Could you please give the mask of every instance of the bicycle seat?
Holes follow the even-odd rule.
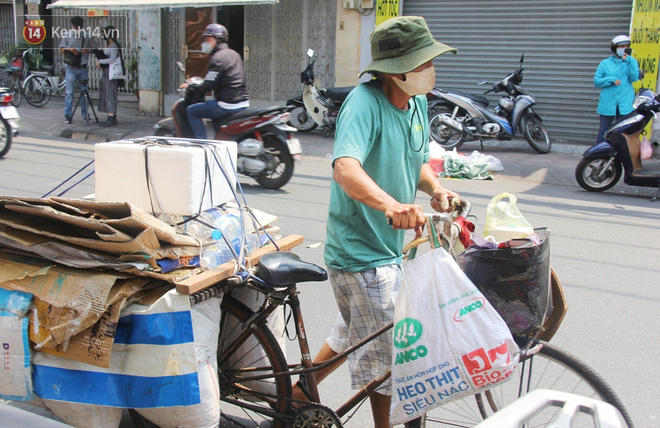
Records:
[[[299,282],[312,281],[323,281],[328,278],[327,273],[324,269],[312,263],[301,260],[295,253],[278,251],[261,256],[257,266],[257,276],[273,286],[282,287],[292,286]]]

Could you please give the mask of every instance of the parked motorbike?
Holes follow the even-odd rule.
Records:
[[[277,106],[257,109],[248,109],[217,120],[205,120],[206,125],[215,135],[216,140],[237,141],[237,172],[254,178],[262,187],[269,189],[277,189],[285,185],[293,175],[295,159],[299,159],[302,152],[300,141],[291,134],[297,130],[286,125],[291,107]],[[187,119],[186,110],[187,106],[204,101],[204,94],[199,91],[200,86],[203,81],[202,77],[192,77],[188,87],[183,91],[183,98],[176,101],[172,108],[172,117],[164,119],[154,125],[154,135],[159,136],[173,136],[187,138],[195,138]],[[183,72],[183,65],[178,62],[179,67]]]
[[[333,87],[325,89],[320,89],[315,86],[313,67],[316,61],[312,60],[314,51],[310,48],[307,52],[309,59],[306,69],[301,73],[300,77],[304,87],[302,96],[291,99],[287,101],[287,105],[295,107],[291,110],[291,115],[289,121],[290,125],[301,131],[310,131],[316,128],[316,126],[323,126],[328,135],[334,131],[339,110],[343,102],[354,86],[346,87]]]
[[[656,201],[660,193],[660,166],[657,162],[652,164],[648,162],[643,168],[639,150],[635,150],[631,153],[630,147],[639,147],[639,138],[650,120],[656,116],[656,112],[660,111],[660,94],[656,95],[649,89],[641,89],[635,100],[633,106],[635,110],[614,123],[607,131],[605,135],[606,141],[597,144],[586,150],[576,168],[575,175],[577,181],[581,187],[588,191],[599,192],[607,190],[614,186],[619,180],[623,174],[625,183],[632,186],[655,187],[659,189],[650,201]]]
[[[495,84],[483,94],[505,92],[493,111],[488,109],[489,101],[485,96],[471,95],[458,91],[434,89],[427,95],[430,137],[446,149],[459,148],[465,141],[478,140],[483,144],[484,139],[511,140],[516,134],[517,128],[521,131],[532,148],[539,153],[544,154],[550,152],[551,142],[547,131],[539,115],[530,108],[537,103],[531,93],[519,86],[523,78],[524,54],[522,54],[519,68]],[[491,83],[484,80],[477,83],[481,85]]]
[[[7,154],[11,146],[13,136],[17,135],[18,131],[18,124],[19,116],[16,108],[11,103],[13,99],[13,94],[8,88],[0,88],[0,158]]]

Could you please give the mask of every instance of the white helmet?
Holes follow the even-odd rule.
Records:
[[[616,51],[616,47],[624,45],[629,45],[631,44],[631,40],[629,36],[627,35],[617,35],[612,39],[611,44],[611,51],[614,52]]]

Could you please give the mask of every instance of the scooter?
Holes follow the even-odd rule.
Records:
[[[660,193],[660,165],[656,163],[642,167],[642,163],[639,151],[639,138],[649,121],[656,116],[656,112],[660,111],[660,95],[655,95],[649,88],[641,89],[636,97],[633,106],[635,110],[617,121],[605,134],[605,141],[597,144],[586,150],[576,168],[575,175],[578,184],[587,191],[600,192],[612,188],[619,180],[623,173],[624,183],[632,186],[653,187],[659,188],[651,200],[656,201]]]
[[[517,128],[521,131],[530,145],[536,152],[544,154],[551,151],[551,142],[547,131],[539,115],[530,108],[537,103],[531,93],[519,86],[523,78],[524,54],[522,54],[519,68],[495,84],[483,94],[505,92],[493,111],[488,109],[489,101],[485,96],[476,96],[457,91],[434,89],[427,95],[430,135],[432,139],[448,150],[460,147],[465,141],[479,140],[483,146],[483,140],[511,140],[516,134]],[[478,85],[490,84],[485,80],[481,80]]]
[[[18,111],[11,103],[13,99],[13,93],[6,88],[0,88],[0,158],[6,155],[11,147],[12,137],[17,135],[19,126],[18,124],[19,118]]]
[[[342,104],[354,86],[346,87],[333,87],[325,89],[320,89],[315,86],[313,67],[316,61],[312,60],[314,54],[314,50],[310,49],[306,52],[309,59],[306,69],[300,74],[301,82],[304,86],[302,97],[293,98],[287,101],[287,105],[294,106],[290,118],[289,124],[297,129],[301,131],[310,131],[318,126],[322,126],[326,131],[326,136],[334,131],[338,114]]]
[[[299,159],[302,152],[300,141],[291,134],[297,130],[286,125],[291,107],[276,106],[259,109],[248,109],[217,120],[205,120],[208,129],[209,125],[217,140],[237,141],[237,172],[254,178],[262,187],[269,189],[278,189],[287,184],[294,172],[294,160]],[[204,94],[199,91],[203,78],[195,77],[189,79],[189,87],[182,90],[184,96],[173,104],[171,117],[162,120],[154,125],[154,136],[170,136],[188,138],[195,138],[187,118],[186,109],[189,105],[204,101]],[[182,72],[183,64],[177,63]]]

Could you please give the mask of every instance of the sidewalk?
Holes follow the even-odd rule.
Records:
[[[47,105],[40,108],[36,108],[23,101],[17,110],[20,116],[20,127],[19,134],[32,137],[43,136],[67,138],[76,140],[89,141],[94,143],[118,140],[124,138],[135,138],[153,134],[152,126],[162,118],[142,115],[137,109],[137,102],[133,108],[122,106],[129,103],[121,103],[118,108],[117,116],[118,126],[104,128],[97,124],[90,108],[89,112],[91,120],[89,124],[83,121],[80,106],[75,113],[71,124],[65,124],[64,119],[64,103],[62,97],[53,97]],[[107,114],[97,112],[97,100],[92,99],[99,122],[107,120]]]

